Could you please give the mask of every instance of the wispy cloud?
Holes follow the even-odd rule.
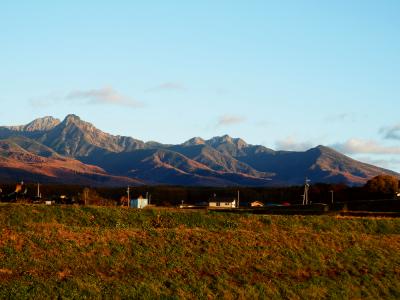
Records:
[[[358,157],[358,160],[373,165],[378,166],[389,169],[397,169],[397,171],[400,167],[400,159],[393,158],[385,159],[378,159],[367,156],[361,156],[363,157]]]
[[[386,127],[384,127],[379,130],[379,134],[380,132],[384,137],[386,139],[396,140],[400,140],[400,124],[395,124],[397,125]]]
[[[388,146],[382,145],[375,141],[371,140],[365,140],[353,138],[354,139],[350,139],[343,143],[338,143],[330,146],[343,153],[350,154],[400,154],[400,147],[394,146]]]
[[[147,90],[147,92],[170,91],[185,91],[187,88],[182,83],[178,82],[165,82],[158,85]]]
[[[104,87],[104,88],[88,90],[76,90],[69,93],[66,97],[67,100],[81,100],[89,104],[110,104],[137,107],[143,106],[143,103],[121,94],[112,87]]]
[[[120,93],[111,86],[101,88],[97,89],[81,90],[76,90],[66,93],[65,95],[52,93],[45,97],[36,98],[31,100],[31,104],[38,106],[48,106],[61,103],[70,103],[72,102],[81,104],[92,105],[114,105],[125,106],[135,108],[142,107],[144,104],[141,102],[124,95]]]
[[[246,121],[246,118],[242,116],[234,115],[222,115],[224,116],[220,116],[217,122],[217,127],[223,126],[227,126],[234,125],[242,123]]]
[[[313,147],[314,146],[312,142],[307,141],[301,142],[298,141],[294,138],[290,136],[284,139],[275,141],[276,148],[279,150],[296,151],[304,151],[309,149]]]

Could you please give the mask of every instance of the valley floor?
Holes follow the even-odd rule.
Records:
[[[269,216],[241,215],[207,212],[184,212],[152,209],[140,211],[118,208],[92,207],[16,205],[0,205],[0,298],[18,299],[91,298],[172,298],[229,299],[233,298],[254,299],[333,299],[360,298],[365,299],[400,298],[400,219],[356,218],[341,218],[329,216]]]

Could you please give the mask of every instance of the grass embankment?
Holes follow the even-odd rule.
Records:
[[[6,205],[0,205],[0,298],[112,298],[263,298],[270,299],[283,297],[292,299],[335,298],[400,298],[400,219],[342,219],[326,216],[264,216],[148,210],[140,211],[112,208]]]

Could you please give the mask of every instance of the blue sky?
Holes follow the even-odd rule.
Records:
[[[321,144],[331,146],[357,159],[400,171],[400,1],[394,1],[117,1],[16,1],[3,1],[0,5],[0,125],[24,124],[35,118],[50,115],[63,119],[69,113],[77,114],[106,132],[168,143],[180,143],[194,136],[206,138],[224,134],[240,137],[253,144],[261,144],[274,149],[301,150]]]

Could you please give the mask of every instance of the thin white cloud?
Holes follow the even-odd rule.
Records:
[[[386,146],[382,145],[375,141],[371,140],[365,140],[353,138],[354,139],[350,139],[343,143],[338,143],[331,146],[340,152],[348,154],[400,154],[400,147],[394,146]]]
[[[178,82],[165,82],[158,85],[147,90],[147,92],[152,92],[165,91],[169,91],[173,90],[178,91],[182,91],[186,90],[186,88],[182,83]]]
[[[385,159],[378,159],[367,156],[361,156],[363,157],[358,157],[358,160],[362,161],[369,164],[382,167],[383,168],[391,169],[395,169],[399,170],[400,168],[400,159],[393,158]]]
[[[242,123],[246,121],[246,118],[242,116],[234,115],[222,115],[224,116],[220,116],[217,123],[217,127],[224,126],[229,126],[238,124]]]
[[[400,140],[400,124],[397,124],[393,126],[385,127],[381,128],[379,131],[384,137],[386,139],[396,140]]]
[[[141,102],[124,95],[123,95],[110,86],[97,89],[83,90],[75,90],[63,95],[54,93],[50,94],[45,97],[35,98],[30,101],[33,106],[49,106],[62,103],[70,103],[72,102],[80,104],[91,105],[112,105],[125,106],[135,108],[142,107],[144,104]]]
[[[296,151],[304,151],[309,149],[313,147],[314,146],[311,142],[305,141],[307,142],[300,142],[298,141],[294,138],[290,136],[284,139],[280,140],[277,140],[275,143],[277,150]]]
[[[76,90],[71,92],[67,95],[65,99],[70,100],[80,100],[88,104],[109,104],[126,106],[135,107],[140,107],[144,104],[121,94],[112,87],[104,87],[104,88],[88,90]]]

